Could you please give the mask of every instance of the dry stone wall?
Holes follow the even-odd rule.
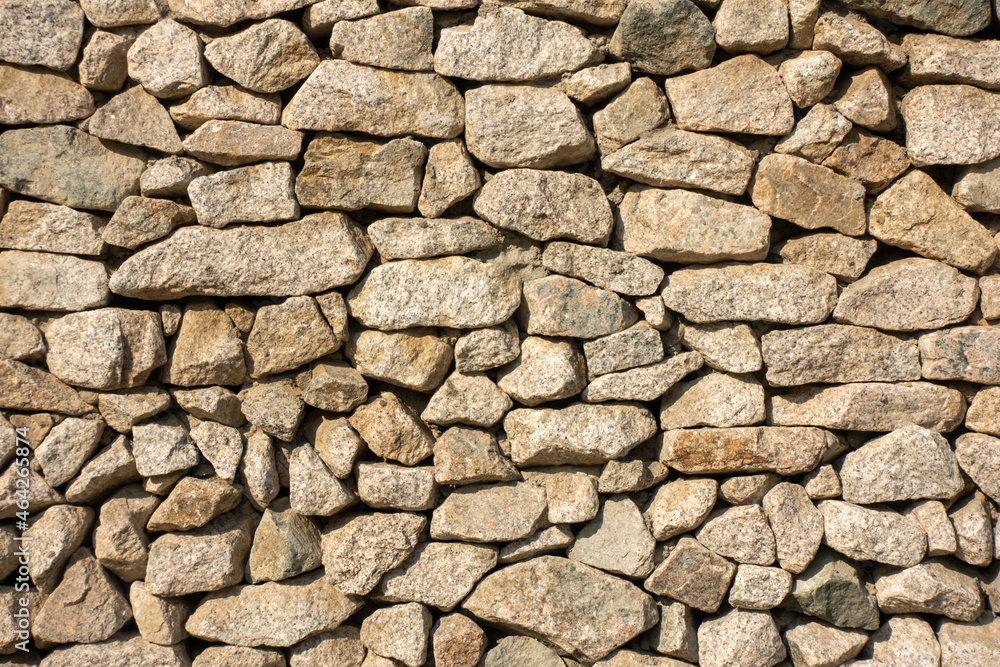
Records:
[[[0,663],[49,667],[917,667],[1000,666],[1000,533],[996,528],[1000,492],[1000,22],[989,0],[405,0],[399,6],[363,0],[0,0]]]

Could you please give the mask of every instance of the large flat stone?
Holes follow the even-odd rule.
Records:
[[[77,311],[107,305],[109,298],[107,269],[101,261],[83,259],[69,255],[15,251],[0,252],[0,307],[32,310]]]
[[[966,36],[978,32],[990,22],[990,8],[988,0],[959,0],[945,4],[941,3],[913,3],[906,0],[844,0],[843,4],[876,18],[933,32],[938,32],[954,36]]]
[[[366,326],[383,330],[394,330],[417,326],[442,326],[464,328],[478,328],[501,324],[514,313],[521,301],[521,283],[517,276],[500,265],[485,263],[464,257],[449,257],[435,260],[405,260],[383,264],[373,269],[349,292],[347,302],[351,315]]]
[[[767,321],[785,324],[814,324],[824,321],[833,310],[837,300],[836,279],[831,275],[805,265],[749,264],[737,263],[677,270],[668,276],[662,294],[665,305],[670,309],[681,313],[689,320],[699,323],[733,320],[750,321]]]
[[[112,146],[93,136],[67,126],[57,126],[9,130],[0,135],[0,184],[12,191],[54,203],[77,208],[113,211],[129,196],[139,194],[139,179],[146,165],[146,155],[139,150],[121,146]]]
[[[1000,384],[1000,331],[990,326],[968,326],[951,328],[923,335],[919,339],[920,353],[923,378],[935,380],[962,380],[984,384]]]
[[[590,660],[600,659],[655,624],[659,616],[652,598],[630,583],[585,565],[554,556],[544,556],[510,566],[485,578],[461,607],[482,620],[519,633],[528,633],[550,642],[566,653]]]
[[[294,296],[325,291],[333,287],[350,284],[358,279],[373,251],[369,241],[347,216],[339,213],[325,212],[278,226],[241,226],[229,229],[187,227],[180,229],[167,239],[143,249],[125,261],[111,278],[111,288],[116,294],[147,299],[170,299],[193,295],[232,296],[262,295],[275,296]]]
[[[859,561],[869,560],[900,567],[911,567],[919,563],[926,553],[927,537],[919,523],[914,519],[895,512],[872,509],[837,500],[826,500],[817,505],[824,518],[824,543],[840,553]]]
[[[758,427],[683,429],[666,431],[663,436],[663,445],[660,456],[661,461],[672,468],[686,474],[750,473],[772,471],[784,475],[794,475],[809,471],[816,467],[827,450],[829,435],[819,428],[778,428]]]

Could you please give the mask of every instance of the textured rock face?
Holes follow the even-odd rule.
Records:
[[[990,0],[497,0],[0,0],[0,580],[0,652],[12,664],[45,667],[771,667],[983,667],[1000,664],[1000,630],[986,607],[999,607],[1000,307],[1000,21]]]

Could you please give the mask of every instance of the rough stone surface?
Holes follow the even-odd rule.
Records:
[[[650,0],[627,5],[611,41],[610,47],[611,53],[620,59],[629,61],[635,69],[655,74],[670,75],[689,69],[704,69],[710,65],[715,51],[715,31],[707,18],[695,4],[686,0]]]
[[[891,511],[871,509],[836,500],[826,500],[817,505],[824,518],[824,543],[843,554],[858,560],[870,560],[900,567],[910,567],[920,562],[926,551],[926,534],[916,521]]]
[[[798,474],[814,469],[827,448],[827,434],[820,429],[761,426],[761,427],[685,429],[666,431],[663,437],[663,446],[660,456],[662,462],[685,474],[745,473],[771,471],[786,475]]]

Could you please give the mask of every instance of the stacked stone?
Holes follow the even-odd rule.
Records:
[[[52,667],[681,667],[981,667],[1000,664],[1000,534],[995,527],[1000,499],[1000,43],[990,0],[720,0],[408,0],[392,7],[365,0],[0,0],[0,610],[0,651],[6,664]],[[15,611],[30,610],[30,653],[20,652]],[[21,544],[29,544],[28,591],[16,587]],[[20,437],[31,450],[27,469],[14,452]]]

